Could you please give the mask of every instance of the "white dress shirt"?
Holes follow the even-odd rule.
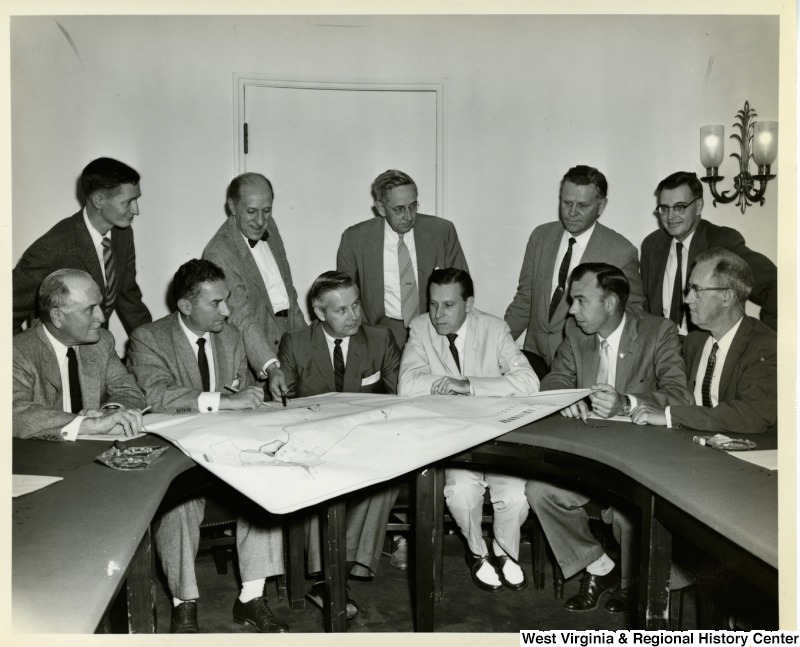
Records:
[[[559,272],[560,267],[569,247],[569,239],[574,237],[576,242],[572,246],[572,254],[568,271],[567,278],[571,276],[573,270],[580,262],[593,232],[596,223],[593,223],[591,227],[579,235],[575,236],[565,229],[561,240],[555,262],[550,292],[552,296],[558,286]]]
[[[669,319],[671,311],[672,295],[677,268],[677,256],[676,247],[677,239],[673,238],[671,243],[664,276],[662,288],[662,311],[665,318]],[[688,278],[688,250],[695,232],[691,232],[682,243],[683,248],[682,253],[682,276],[684,285],[686,285]],[[684,308],[682,321],[679,327],[679,334],[684,336],[688,334],[688,327],[686,313]]]
[[[86,208],[83,208],[83,219],[93,243],[99,262],[104,285],[106,281],[105,272],[104,249],[102,242],[104,236],[101,234],[96,230],[89,220]],[[113,227],[105,236],[111,239]]]
[[[221,397],[221,393],[216,391],[215,374],[215,368],[211,337],[211,333],[207,332],[201,336],[206,340],[205,349],[205,354],[207,359],[209,371],[209,392],[203,392],[197,397],[198,408],[201,413],[212,412],[218,412]],[[196,360],[200,351],[196,341],[201,337],[197,335],[186,326],[181,315],[179,315],[178,319],[192,349]]]
[[[386,317],[399,320],[403,320],[401,302],[400,270],[398,256],[399,235],[385,222],[384,229],[383,263],[384,285],[384,308]],[[418,267],[415,247],[414,230],[413,228],[403,235],[403,239],[409,253],[416,281]],[[420,302],[424,297],[424,290],[419,290],[421,286],[417,285],[420,296]]]
[[[624,313],[623,317],[619,325],[606,339],[609,346],[609,359],[608,382],[611,386],[616,388],[615,384],[616,380],[616,369],[617,361],[620,356],[620,350],[621,338],[626,321],[626,316]],[[637,399],[628,393],[631,403],[631,410],[637,406]],[[598,353],[602,353],[602,348],[599,347],[603,339],[598,333]]]
[[[267,241],[258,241],[254,247],[250,248],[248,239],[243,236],[253,257],[268,293],[273,312],[278,312],[289,309],[290,304],[288,294],[276,261]]]
[[[335,346],[335,340],[338,338],[330,336],[323,325],[322,328],[327,345],[331,362],[331,367],[333,367],[333,357]],[[341,338],[342,341],[340,345],[344,362],[346,367],[350,336]]]

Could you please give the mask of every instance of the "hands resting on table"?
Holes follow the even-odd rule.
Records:
[[[83,409],[77,414],[85,417],[81,422],[78,433],[83,436],[101,434],[116,434],[127,437],[133,436],[141,432],[143,428],[142,416],[143,410],[119,408],[112,409]]]
[[[593,413],[602,418],[609,418],[620,414],[623,409],[623,397],[610,384],[598,384],[592,386],[593,392],[589,397]],[[633,422],[640,425],[648,424],[666,426],[666,415],[663,409],[644,403],[640,403],[631,411],[630,415]],[[590,412],[587,404],[583,399],[559,411],[563,417],[579,418],[586,422]]]

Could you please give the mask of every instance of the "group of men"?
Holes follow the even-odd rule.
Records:
[[[171,281],[175,312],[153,323],[137,286],[131,221],[138,214],[139,174],[122,162],[102,157],[88,164],[80,179],[86,208],[57,224],[26,251],[14,270],[13,432],[16,437],[64,440],[113,430],[128,437],[142,429],[142,408],[169,413],[255,409],[267,395],[276,400],[332,392],[520,396],[547,389],[592,388],[592,396],[560,412],[570,417],[629,415],[634,423],[712,431],[761,432],[776,426],[776,338],[773,330],[743,312],[747,297],[761,306],[762,321],[776,327],[776,268],[766,257],[748,249],[737,231],[702,221],[702,185],[693,173],[674,173],[656,191],[661,228],[643,241],[640,272],[637,250],[626,238],[597,222],[607,204],[607,182],[598,169],[577,165],[564,176],[560,190],[560,220],[537,227],[529,239],[516,294],[503,320],[474,308],[474,286],[453,224],[443,219],[417,213],[417,184],[402,171],[387,170],[372,183],[377,215],[344,231],[335,270],[322,273],[309,289],[315,319],[309,327],[299,305],[283,243],[272,213],[274,191],[267,177],[250,172],[230,182],[226,204],[229,216],[205,248],[202,258],[182,264]],[[598,504],[580,491],[500,473],[447,469],[445,501],[468,545],[467,559],[474,583],[483,590],[522,589],[528,582],[518,562],[520,527],[531,507],[538,516],[566,578],[584,570],[581,590],[564,605],[574,611],[595,609],[603,592],[612,591],[605,610],[623,612],[636,575],[628,559],[634,528],[625,513],[601,502],[602,518],[612,525],[622,551],[618,566],[588,531],[589,509]],[[236,540],[242,585],[232,616],[264,632],[285,632],[287,625],[274,616],[263,593],[265,579],[284,572],[281,524],[264,510],[238,509]],[[204,499],[192,497],[160,516],[154,538],[173,600],[171,632],[198,632],[195,563]],[[346,502],[346,558],[348,575],[374,576],[398,485],[392,482],[349,495]],[[103,327],[115,311],[131,337],[126,368],[115,353],[113,336]],[[309,573],[321,570],[317,519],[307,517],[306,546]],[[493,538],[489,547],[480,528],[486,488],[494,508]],[[321,607],[323,591],[316,583],[307,598]],[[358,614],[357,602],[347,599],[348,619]],[[523,352],[514,341],[526,331]]]

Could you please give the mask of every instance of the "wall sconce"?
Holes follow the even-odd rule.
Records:
[[[739,141],[740,153],[731,153],[731,157],[739,158],[740,172],[734,179],[734,192],[723,191],[721,195],[717,192],[716,184],[725,178],[717,174],[724,155],[724,127],[720,125],[708,125],[700,128],[700,155],[702,164],[707,170],[706,176],[700,179],[708,184],[716,206],[717,202],[727,204],[738,199],[736,204],[744,214],[747,206],[757,202],[762,206],[765,201],[764,196],[768,181],[776,177],[770,174],[770,167],[777,157],[777,137],[778,123],[773,121],[751,121],[757,115],[746,100],[743,110],[738,111],[734,127],[739,128],[739,134],[731,134],[730,138]],[[752,176],[749,170],[751,156],[758,168],[758,173]],[[760,185],[754,189],[756,179]]]

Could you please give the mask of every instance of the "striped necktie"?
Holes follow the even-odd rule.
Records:
[[[345,365],[341,345],[342,339],[334,339],[333,365],[334,369],[335,387],[335,392],[343,392]]]
[[[401,311],[404,324],[407,327],[413,319],[419,312],[419,296],[413,267],[409,251],[404,241],[403,235],[399,233],[398,250],[398,259],[400,274],[401,302]]]
[[[596,384],[609,384],[610,359],[610,346],[607,340],[603,339],[601,343],[600,359],[597,373]]]
[[[104,314],[107,320],[113,311],[116,297],[116,281],[114,261],[111,246],[111,240],[107,237],[102,238],[104,266],[106,286],[104,305]]]

